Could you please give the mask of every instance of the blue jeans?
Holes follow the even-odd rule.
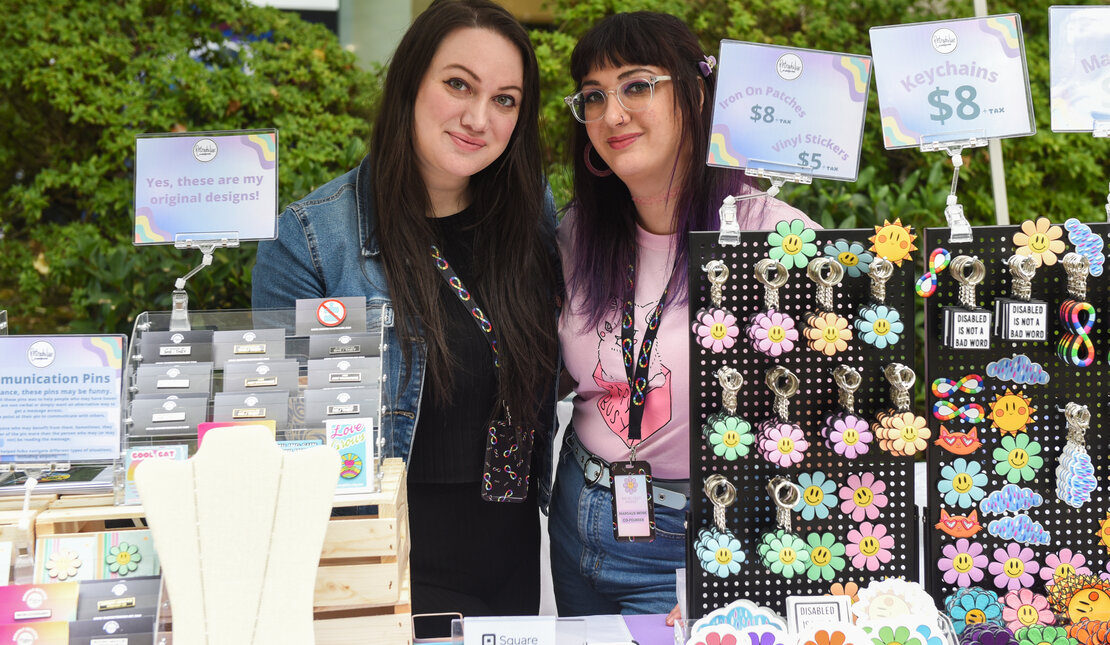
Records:
[[[582,471],[565,445],[559,459],[549,518],[552,575],[559,616],[574,616],[604,614],[652,614],[669,613],[677,603],[675,570],[685,566],[685,512],[655,504],[656,538],[651,542],[618,542],[613,538],[612,495],[608,489],[599,485],[587,486]]]

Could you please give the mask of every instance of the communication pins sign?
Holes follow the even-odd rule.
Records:
[[[884,142],[886,149],[1032,135],[1035,129],[1020,19],[1016,13],[995,16],[879,27],[870,30]]]

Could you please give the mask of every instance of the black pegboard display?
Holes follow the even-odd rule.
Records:
[[[982,489],[987,496],[1012,482],[995,471],[993,452],[1001,443],[1003,436],[991,417],[993,403],[1008,392],[1021,394],[1035,410],[1024,434],[1040,445],[1044,463],[1032,479],[1017,484],[1040,493],[1045,503],[1026,512],[1050,533],[1049,545],[1021,544],[1032,549],[1039,567],[1050,567],[1047,558],[1065,548],[1082,555],[1093,576],[1107,572],[1107,547],[1100,543],[1098,532],[1110,509],[1110,473],[1105,418],[1110,390],[1110,367],[1106,361],[1110,338],[1105,317],[1110,314],[1109,275],[1087,278],[1087,301],[1095,306],[1096,322],[1091,336],[1096,351],[1094,363],[1087,367],[1072,367],[1056,355],[1056,342],[1064,331],[1057,316],[1061,303],[1068,299],[1067,275],[1062,262],[1039,267],[1032,282],[1032,298],[1048,303],[1048,342],[1007,342],[992,334],[989,350],[953,350],[941,344],[942,308],[958,304],[958,283],[948,270],[939,274],[937,293],[925,301],[925,380],[929,425],[936,437],[943,424],[951,433],[966,433],[975,427],[981,447],[964,456],[934,447],[928,455],[928,517],[924,528],[926,585],[940,607],[960,582],[946,583],[939,567],[944,548],[960,539],[936,528],[942,510],[952,516],[965,516],[975,509],[981,529],[966,539],[981,544],[989,562],[995,562],[994,551],[1017,543],[988,533],[989,523],[1002,517],[999,513],[985,513],[977,502],[972,509],[946,503],[938,489],[942,469],[960,458],[978,463],[989,479]],[[947,249],[953,258],[959,255],[976,256],[985,264],[986,276],[975,292],[979,306],[993,309],[994,299],[1011,297],[1012,278],[1006,261],[1015,253],[1014,234],[1021,229],[1017,226],[975,227],[973,243],[949,243],[949,229],[928,229],[922,249],[926,257],[937,247]],[[1087,405],[1092,416],[1086,444],[1100,485],[1081,509],[1068,506],[1056,497],[1056,465],[1067,438],[1063,407],[1070,402]],[[984,378],[980,393],[957,392],[946,399],[959,408],[975,402],[984,408],[984,418],[941,421],[931,411],[938,399],[929,385],[937,378],[957,380],[974,373]],[[1046,384],[1024,384],[988,376],[988,363],[1022,354],[1043,367],[1050,379]],[[987,565],[982,580],[972,584],[1005,595],[1007,590],[996,585]],[[1038,594],[1047,595],[1044,580],[1038,571],[1030,588]],[[1091,224],[1092,231],[1105,240],[1110,224]],[[1059,257],[1076,248],[1063,233],[1067,248]]]
[[[887,287],[886,305],[897,309],[906,325],[900,342],[880,350],[860,340],[856,330],[847,350],[829,358],[806,346],[804,335],[795,349],[775,359],[755,350],[742,333],[734,347],[717,354],[701,346],[691,334],[691,514],[687,534],[691,550],[701,528],[712,526],[713,508],[702,491],[705,479],[717,473],[727,478],[737,489],[737,502],[726,510],[727,528],[740,540],[746,558],[739,573],[722,579],[705,571],[690,552],[687,570],[688,612],[695,619],[740,597],[784,613],[787,595],[827,595],[832,584],[854,582],[862,586],[875,579],[898,575],[916,581],[919,569],[918,532],[919,521],[913,499],[914,481],[913,458],[893,456],[879,449],[877,437],[866,455],[849,461],[826,446],[820,432],[826,416],[841,409],[831,371],[841,363],[859,369],[863,381],[855,396],[855,410],[873,421],[878,413],[891,408],[889,385],[881,371],[892,362],[914,366],[913,258],[896,266]],[[895,541],[890,562],[875,572],[855,569],[847,557],[846,566],[832,581],[812,581],[804,574],[787,579],[762,566],[756,549],[763,534],[776,529],[775,509],[765,488],[773,476],[783,474],[797,484],[799,474],[821,471],[837,483],[836,495],[851,475],[870,473],[887,484],[888,504],[873,522],[883,524]],[[756,452],[731,462],[714,454],[700,432],[703,422],[721,407],[721,388],[714,373],[725,365],[739,370],[746,381],[739,393],[738,414],[754,425],[772,416],[773,393],[765,386],[765,371],[779,364],[793,371],[801,379],[800,392],[790,400],[790,419],[801,426],[810,445],[803,462],[786,469],[771,464]],[[722,307],[737,316],[742,330],[747,319],[764,309],[763,285],[754,278],[754,264],[768,256],[767,233],[743,233],[739,246],[718,246],[716,233],[703,232],[690,234],[690,316],[710,304],[710,282],[701,267],[711,260],[724,260],[730,274],[724,286]],[[802,332],[805,313],[815,308],[815,286],[803,269],[793,268],[780,294],[781,310],[793,316]],[[812,532],[833,533],[841,544],[848,545],[847,534],[860,525],[839,510],[839,500],[826,519],[805,520],[800,513],[792,513],[793,531],[803,538]],[[870,302],[871,279],[867,276],[846,277],[835,291],[835,310],[852,324],[861,306]],[[843,238],[869,248],[873,229],[816,231],[819,254],[826,244]]]

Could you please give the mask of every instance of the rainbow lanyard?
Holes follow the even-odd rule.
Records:
[[[494,366],[499,369],[500,365],[497,341],[491,322],[478,303],[446,260],[435,244],[430,246],[433,260],[442,277],[454,291],[460,301],[468,310],[489,344],[493,355]]]
[[[635,260],[628,265],[628,294],[622,311],[621,336],[621,347],[624,366],[630,389],[628,428],[628,440],[634,455],[635,444],[643,440],[641,429],[645,403],[651,350],[657,336],[660,317],[668,294],[668,288],[665,287],[656,306],[647,320],[647,328],[637,357],[634,360],[633,351],[635,344]]]

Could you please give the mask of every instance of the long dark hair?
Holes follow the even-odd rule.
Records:
[[[431,205],[413,147],[414,107],[418,89],[440,44],[453,30],[482,27],[503,36],[519,50],[523,65],[523,95],[519,105],[518,120],[503,154],[469,180],[471,207],[478,216],[474,262],[475,282],[497,333],[500,361],[499,390],[515,416],[529,423],[537,422],[537,393],[555,375],[557,346],[553,297],[555,269],[550,243],[553,232],[543,213],[544,189],[538,121],[539,75],[537,62],[527,33],[508,11],[487,0],[437,0],[413,22],[395,51],[385,81],[379,114],[373,130],[370,152],[378,235],[405,359],[410,369],[416,339],[423,336],[427,349],[427,370],[435,394],[450,403],[453,359],[440,300],[440,282],[429,253],[435,235],[426,215]]]
[[[719,228],[718,210],[724,197],[751,191],[752,184],[739,172],[707,167],[705,163],[712,119],[716,73],[704,76],[699,65],[705,58],[696,37],[678,17],[651,11],[610,15],[595,25],[577,44],[571,56],[571,73],[577,88],[593,69],[631,65],[650,65],[663,68],[672,78],[675,118],[681,122],[680,150],[689,150],[689,167],[678,170],[681,154],[676,157],[671,179],[684,178],[675,198],[673,230],[679,233],[669,288],[668,305],[686,302],[687,232]],[[573,241],[574,251],[567,278],[568,292],[575,294],[589,327],[594,326],[610,312],[614,302],[623,302],[632,295],[627,279],[628,264],[636,258],[636,212],[629,190],[615,173],[601,178],[589,172],[584,163],[584,153],[589,140],[585,127],[576,122],[571,153],[574,166],[574,199],[569,208],[575,212]],[[738,205],[742,228],[749,215],[745,201]]]

